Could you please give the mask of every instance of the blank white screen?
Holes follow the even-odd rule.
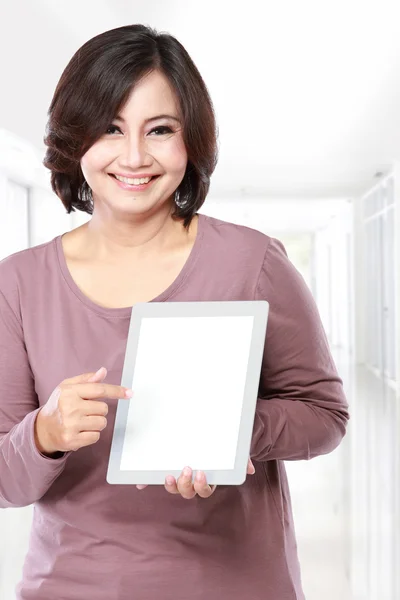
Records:
[[[135,369],[132,381],[133,397],[130,401],[126,430],[121,459],[120,470],[180,470],[187,465],[197,470],[225,470],[234,468],[236,451],[253,325],[253,316],[216,317],[158,318],[143,318],[141,326]]]

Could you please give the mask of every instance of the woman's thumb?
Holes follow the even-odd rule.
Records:
[[[87,382],[99,382],[103,381],[103,380],[107,374],[107,370],[105,367],[101,367],[94,375],[92,375],[88,378]]]
[[[77,384],[91,382],[99,382],[103,380],[107,374],[107,370],[105,367],[101,367],[96,373],[90,372],[85,373],[63,380],[62,384],[63,383],[68,384]]]

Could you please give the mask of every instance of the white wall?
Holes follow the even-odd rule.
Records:
[[[354,341],[353,324],[354,303],[353,292],[353,210],[351,202],[343,202],[337,214],[331,218],[328,224],[315,233],[314,246],[316,293],[316,298],[324,325],[331,345],[352,354]]]
[[[358,390],[351,408],[352,417],[349,428],[351,447],[348,476],[350,512],[349,524],[351,553],[351,579],[355,597],[364,600],[393,600],[400,597],[400,580],[398,566],[400,562],[400,443],[399,370],[400,268],[399,240],[400,222],[400,168],[395,164],[393,171],[354,201],[354,229],[355,283],[355,356],[358,366],[354,378],[354,387]],[[390,382],[383,360],[387,346],[385,342],[385,320],[388,314],[385,307],[393,280],[396,293],[393,307],[389,306],[389,312],[395,310],[396,373],[397,383]],[[394,175],[395,200],[394,251],[390,241],[390,223],[393,207],[389,208],[389,186]],[[378,357],[378,366],[370,365],[371,357]]]
[[[0,188],[1,208],[0,231],[0,260],[5,257],[14,252],[29,245],[28,206],[29,189],[23,185],[15,183],[7,178],[0,170]]]

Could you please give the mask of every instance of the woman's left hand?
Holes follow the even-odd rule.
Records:
[[[179,494],[186,499],[191,499],[197,495],[203,498],[208,498],[213,494],[217,486],[215,485],[210,486],[207,482],[205,475],[202,471],[198,471],[193,482],[192,479],[192,470],[190,467],[186,467],[177,481],[173,476],[167,476],[165,483],[165,487],[168,492],[172,494]],[[247,474],[255,474],[255,469],[251,459],[249,459],[247,469]],[[135,486],[139,489],[144,489],[148,485],[139,485]]]

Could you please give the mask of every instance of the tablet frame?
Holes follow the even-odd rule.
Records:
[[[160,302],[138,303],[132,307],[132,311],[121,383],[125,387],[131,387],[139,343],[141,322],[146,318],[186,317],[250,316],[254,318],[243,398],[234,469],[227,470],[204,470],[209,485],[239,485],[245,482],[256,407],[269,310],[269,302],[262,300],[260,301],[224,301],[202,302]],[[135,401],[135,396],[131,399],[119,399],[118,403],[106,480],[110,484],[164,484],[167,474],[179,478],[181,471],[172,470],[168,472],[164,470],[121,470],[120,467],[130,403]]]

